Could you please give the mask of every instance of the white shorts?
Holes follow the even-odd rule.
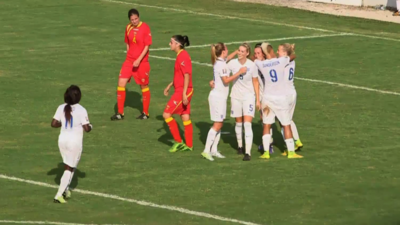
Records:
[[[231,98],[231,116],[232,118],[236,118],[244,116],[249,116],[254,117],[255,113],[255,96],[250,96],[252,97],[246,97],[248,98],[242,100],[240,99]]]
[[[277,117],[281,124],[284,126],[290,125],[293,115],[295,107],[296,101],[296,94],[291,94],[293,95],[279,96],[264,96],[263,99],[262,107],[263,111],[267,106],[269,108],[269,112],[267,115],[263,112],[263,123],[266,124],[271,124],[275,123],[275,117]]]
[[[211,121],[218,122],[223,122],[223,121],[226,117],[227,99],[211,95],[210,95],[208,99],[209,102],[210,112]]]
[[[63,163],[68,166],[74,168],[76,168],[80,160],[82,152],[82,140],[80,139],[68,136],[60,135],[59,138],[58,143],[60,152],[63,159]]]

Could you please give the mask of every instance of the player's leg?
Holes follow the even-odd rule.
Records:
[[[290,110],[291,128],[294,140],[295,140],[295,150],[297,150],[303,147],[303,145],[300,139],[296,124],[294,123],[293,118],[294,113],[297,100],[297,94],[294,94],[293,97],[294,101],[292,105],[291,106]]]
[[[222,122],[224,118],[221,115],[221,110],[220,103],[219,99],[215,96],[209,96],[209,100],[210,114],[211,119],[214,123],[212,127],[210,129],[208,133],[207,138],[203,152],[201,153],[203,157],[211,161],[213,161],[214,160],[212,156],[212,147],[221,129],[223,124]]]
[[[179,149],[183,147],[183,144],[182,139],[180,135],[178,126],[175,119],[171,115],[175,113],[179,106],[178,103],[181,104],[181,98],[182,94],[178,93],[174,93],[167,104],[163,114],[163,117],[168,126],[171,133],[173,137],[175,142],[169,151],[171,152],[175,152],[179,150]]]
[[[150,100],[151,94],[150,96],[149,82],[150,66],[148,62],[142,62],[137,69],[137,70],[136,74],[134,69],[134,77],[137,84],[139,84],[142,92],[142,99],[143,109],[141,115],[140,115],[136,118],[141,120],[148,119],[149,117],[149,110]]]
[[[245,141],[245,155],[243,159],[243,161],[250,161],[251,157],[251,150],[253,143],[253,138],[252,121],[254,117],[255,113],[255,98],[250,98],[243,101],[243,109],[244,121]]]
[[[132,63],[128,61],[125,61],[122,66],[119,76],[117,92],[117,108],[118,110],[116,114],[111,117],[111,120],[122,120],[124,117],[124,108],[126,96],[126,86],[131,76],[132,70]]]
[[[220,120],[214,120],[216,121],[214,124],[213,128],[218,131],[213,144],[211,148],[211,153],[213,157],[221,158],[225,158],[218,150],[218,146],[221,136],[221,130],[223,125],[223,121],[226,117],[226,111],[227,103],[226,99],[220,99],[219,104],[219,116]]]
[[[270,145],[272,137],[271,129],[271,125],[275,122],[275,114],[273,110],[267,103],[267,101],[265,101],[261,107],[263,111],[263,116],[262,120],[264,125],[263,128],[264,128],[263,133],[262,142],[263,140],[263,145],[266,146]],[[269,159],[270,157],[270,153],[269,149],[264,149],[264,153],[259,157],[265,159]]]
[[[193,95],[193,90],[188,90],[187,92],[188,104],[186,105],[181,104],[182,109],[181,114],[181,118],[183,122],[184,127],[184,131],[186,146],[187,147],[182,150],[185,151],[192,151],[193,149],[193,125],[190,118],[191,108],[191,99]]]
[[[231,117],[234,118],[235,118],[235,131],[238,144],[237,154],[241,154],[240,155],[244,154],[243,141],[242,136],[243,138],[243,114],[242,103],[241,101],[237,99],[231,98]]]
[[[73,146],[73,149],[77,150],[73,152],[72,158],[72,162],[69,163],[69,165],[73,166],[72,169],[73,169],[72,172],[68,185],[63,195],[64,198],[67,199],[71,198],[72,194],[70,187],[75,172],[81,157],[82,151],[82,143],[77,142],[74,148]]]
[[[65,198],[64,200],[63,194],[66,190],[69,184],[72,175],[73,169],[72,165],[73,153],[73,149],[71,149],[71,140],[69,137],[65,136],[60,136],[59,139],[59,144],[60,152],[62,156],[64,165],[64,172],[61,178],[59,188],[54,198],[54,202],[57,203],[66,203]]]

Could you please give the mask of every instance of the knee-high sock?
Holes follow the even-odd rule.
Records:
[[[149,111],[150,99],[151,96],[149,88],[148,87],[143,89],[142,89],[143,105],[143,113],[146,113],[144,114],[149,115]]]
[[[209,153],[211,152],[212,145],[213,146],[217,135],[217,131],[216,131],[212,128],[211,128],[208,133],[206,142],[204,151],[202,152]]]
[[[235,130],[236,135],[237,139],[238,145],[239,148],[243,147],[242,133],[243,129],[243,123],[236,123]]]
[[[185,130],[185,134],[184,132],[186,144],[189,148],[191,148],[193,147],[193,126],[191,120],[188,120],[183,122]]]
[[[117,90],[117,99],[118,113],[122,114],[123,116],[124,112],[124,107],[126,96],[126,91],[125,87],[118,87]]]
[[[60,185],[57,193],[55,197],[55,199],[56,199],[61,196],[62,196],[62,195],[66,189],[69,184],[72,172],[68,170],[65,170],[63,175],[60,181]]]
[[[165,121],[167,124],[173,137],[175,141],[175,142],[180,143],[182,143],[182,140],[180,135],[178,126],[175,120],[171,117],[166,119],[165,120]]]
[[[246,154],[252,155],[251,154],[251,150],[253,142],[253,137],[252,124],[250,122],[246,122],[244,123],[245,137],[245,142],[246,150],[245,148]]]
[[[217,149],[220,139],[221,135],[221,131],[219,131],[216,136],[213,144],[211,148],[211,153],[215,153],[219,150]]]
[[[298,140],[300,139],[299,136],[297,128],[293,120],[291,123],[291,128],[294,140]]]

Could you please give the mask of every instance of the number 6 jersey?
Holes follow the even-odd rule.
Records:
[[[263,96],[276,95],[288,95],[296,93],[293,82],[294,78],[294,66],[295,66],[294,62],[290,62],[290,57],[281,57],[267,60],[255,60],[255,64],[264,77],[265,81]]]

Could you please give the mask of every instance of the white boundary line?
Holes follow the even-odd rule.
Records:
[[[87,195],[92,195],[100,197],[128,202],[137,204],[142,206],[146,206],[155,208],[168,210],[196,216],[228,222],[241,224],[246,225],[261,225],[255,223],[229,218],[202,212],[194,211],[187,209],[173,206],[165,205],[161,205],[150,202],[128,198],[124,198],[119,196],[90,191],[78,189],[74,189],[74,192]],[[2,174],[0,174],[0,178],[3,179],[21,182],[39,186],[53,188],[57,190],[58,186],[36,181],[28,180],[15,177],[9,176]]]
[[[123,224],[90,224],[72,223],[59,222],[45,221],[24,221],[6,220],[0,220],[0,225],[1,223],[10,224],[30,224],[47,225],[125,225]]]
[[[396,92],[382,90],[376,89],[360,86],[346,84],[328,81],[312,79],[297,77],[296,75],[295,78],[297,80],[307,81],[316,83],[320,83],[338,86],[341,87],[350,88],[355,89],[368,91],[373,92],[378,92],[376,93],[395,95],[400,96],[400,93]],[[177,60],[175,58],[149,55],[150,57],[158,59],[161,59],[173,61]],[[203,63],[195,61],[192,61],[192,64],[195,64],[203,66],[212,67],[212,65],[211,64]]]
[[[243,41],[227,42],[226,43],[224,42],[225,45],[240,44],[245,43],[254,43],[268,41],[274,41],[293,40],[307,39],[322,38],[327,37],[346,36],[351,36],[355,34],[347,33],[338,33],[336,34],[317,35],[307,36],[287,37],[270,39],[254,40]],[[210,44],[206,44],[202,45],[197,45],[186,47],[189,48],[198,48],[209,47],[212,45]],[[161,51],[170,50],[170,48],[157,48],[155,49],[150,49],[151,52],[156,51]]]
[[[265,20],[261,20],[239,17],[229,16],[225,15],[221,15],[209,13],[205,13],[188,10],[172,8],[163,7],[151,5],[147,5],[133,2],[128,2],[113,0],[100,0],[103,1],[113,3],[132,5],[137,5],[137,6],[150,8],[161,9],[167,11],[172,11],[191,14],[197,15],[218,17],[224,19],[241,20],[246,21],[257,22],[267,24],[283,26],[296,28],[301,29],[313,30],[316,31],[334,33],[339,31],[337,31],[317,28],[311,27],[294,25],[285,23],[274,22]],[[351,33],[356,36],[378,39],[400,42],[400,39],[396,39],[392,38],[361,34]]]

